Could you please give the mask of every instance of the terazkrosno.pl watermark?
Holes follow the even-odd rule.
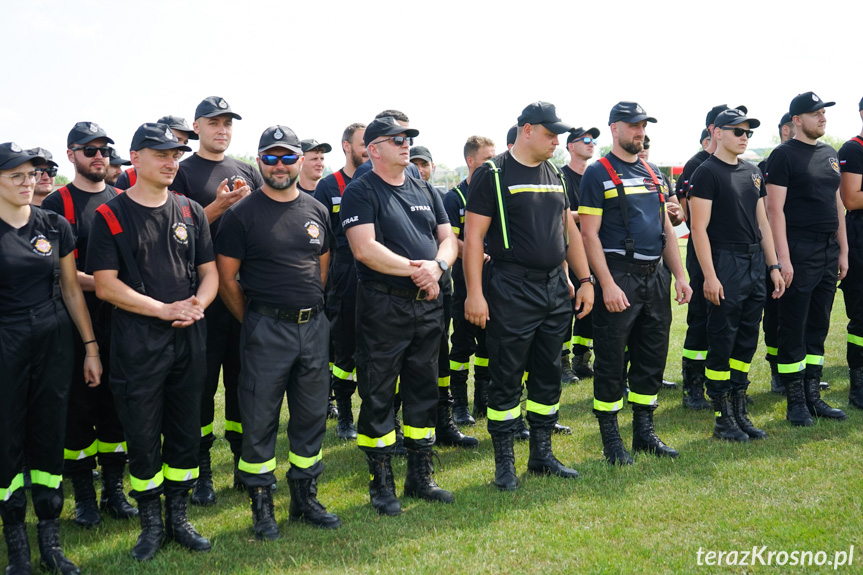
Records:
[[[842,567],[852,566],[854,559],[854,545],[850,545],[849,550],[825,551],[802,551],[768,550],[767,546],[754,546],[750,549],[723,551],[704,550],[700,546],[697,552],[697,566],[755,566],[760,565],[767,566],[771,565],[780,566],[828,566],[836,570]]]

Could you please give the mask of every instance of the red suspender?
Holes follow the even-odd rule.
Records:
[[[135,185],[137,177],[136,171],[134,167],[133,167],[126,170],[126,173],[129,180],[130,187]]]
[[[621,185],[622,181],[619,177],[616,172],[611,165],[608,159],[604,156],[599,159],[599,161],[607,171],[611,178],[612,182],[615,186]]]
[[[98,212],[104,217],[109,227],[110,232],[115,236],[123,232],[123,229],[114,213],[106,204],[102,204],[95,210]]]
[[[662,187],[660,182],[655,174],[652,169],[647,162],[640,158],[641,162],[646,169],[649,173],[659,193],[660,197],[660,201],[663,205],[665,202],[665,196],[662,192]]]
[[[71,194],[67,186],[63,186],[58,191],[60,194],[63,201],[64,215],[65,219],[73,226],[77,228],[73,201],[72,200]],[[74,251],[74,258],[78,260],[78,251],[76,247]]]
[[[343,195],[346,185],[344,178],[340,169],[339,171],[335,172],[334,175],[338,185],[340,195]]]
[[[851,139],[855,141],[862,147],[863,147],[863,139],[862,139],[858,136],[856,136]]]

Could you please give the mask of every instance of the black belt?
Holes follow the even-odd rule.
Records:
[[[711,243],[711,249],[724,250],[738,253],[751,254],[759,253],[763,252],[763,246],[759,243],[753,244],[731,243]]]
[[[643,276],[648,276],[654,274],[659,267],[661,262],[661,257],[654,260],[645,260],[644,263],[637,263],[630,261],[607,257],[607,264],[609,268],[620,271],[624,271],[628,273]]]
[[[363,281],[362,284],[380,292],[399,297],[416,300],[425,300],[427,296],[426,290],[420,289],[413,289],[397,288],[381,282],[367,281]]]
[[[320,303],[313,307],[300,309],[285,308],[267,304],[252,300],[249,304],[249,310],[271,318],[302,324],[308,323],[313,318],[325,307]]]
[[[546,270],[530,268],[517,263],[498,260],[492,260],[492,266],[510,274],[529,279],[538,280],[543,280],[555,277],[563,269],[559,266]]]

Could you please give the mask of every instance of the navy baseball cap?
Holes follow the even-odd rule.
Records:
[[[799,94],[792,99],[789,109],[789,113],[792,117],[798,115],[816,111],[826,107],[834,106],[836,102],[824,102],[812,91]]]
[[[303,153],[318,149],[324,153],[328,153],[332,151],[331,145],[327,143],[320,143],[314,139],[305,139],[300,141]]]
[[[392,136],[403,133],[409,137],[415,137],[419,135],[419,131],[415,129],[403,127],[393,116],[383,116],[385,117],[377,118],[368,125],[364,133],[364,142],[367,146],[374,140],[382,136]]]
[[[15,168],[27,162],[32,162],[34,166],[40,166],[46,164],[47,160],[41,156],[33,154],[30,150],[23,150],[20,146],[13,142],[9,142],[0,144],[0,170],[7,170]]]
[[[114,144],[114,142],[99,125],[93,122],[77,122],[69,133],[67,139],[67,147],[70,148],[74,145],[86,144],[94,140],[101,138],[106,139],[108,144]]]
[[[556,113],[555,105],[547,102],[537,101],[526,106],[518,118],[517,125],[520,127],[529,124],[533,125],[540,124],[555,134],[561,134],[567,132],[572,128],[570,125],[563,123]]]
[[[703,129],[700,135],[699,144],[705,139],[710,137],[710,135],[707,129]]]
[[[113,166],[119,165],[124,166],[131,166],[132,164],[130,160],[121,157],[115,148],[111,148],[109,164]]]
[[[643,143],[643,149],[647,151],[650,147],[650,140],[649,136],[645,134],[645,135]]]
[[[180,143],[167,124],[159,123],[144,123],[136,131],[132,139],[130,150],[137,151],[146,148],[158,150],[166,150],[175,149],[187,152],[192,151],[191,148]]]
[[[722,112],[731,108],[727,105],[723,104],[715,106],[707,113],[705,123],[705,127],[709,127],[710,125],[715,123],[716,117]],[[749,112],[746,106],[741,105],[734,108],[741,111],[745,114]]]
[[[792,116],[790,113],[786,112],[782,117],[778,126],[781,129],[782,126],[792,121]]]
[[[41,157],[45,159],[47,164],[56,167],[60,167],[57,163],[53,161],[53,156],[50,151],[40,147],[30,149],[26,150],[29,154]]]
[[[199,136],[194,131],[187,123],[185,119],[181,117],[171,115],[167,115],[158,119],[155,123],[167,124],[172,129],[186,132],[189,139],[192,140],[198,140]]]
[[[508,146],[514,144],[517,138],[518,126],[514,125],[509,129],[507,133],[506,142]]]
[[[858,106],[859,107],[859,111],[863,111],[863,99],[862,97]]]
[[[223,115],[229,115],[235,119],[240,120],[243,118],[238,114],[234,113],[225,99],[218,96],[211,96],[204,99],[197,107],[195,113],[195,119],[202,117],[208,118]]]
[[[714,121],[714,128],[721,128],[725,126],[733,126],[738,125],[744,122],[749,122],[750,129],[754,129],[760,126],[760,121],[754,118],[747,117],[744,112],[736,108],[730,108],[720,113]]]
[[[409,157],[411,160],[415,158],[422,159],[430,163],[433,163],[432,156],[430,152],[426,147],[422,146],[415,146],[410,149],[410,155]]]
[[[302,144],[293,130],[285,126],[276,125],[268,128],[263,132],[259,141],[258,154],[262,153],[272,148],[281,147],[285,148],[297,154],[303,154]]]
[[[616,122],[621,121],[632,124],[641,122],[645,120],[649,122],[656,123],[656,119],[647,115],[643,108],[635,102],[621,101],[612,108],[609,118],[609,125]]]
[[[586,134],[595,139],[600,135],[600,131],[594,127],[586,130],[581,127],[570,129],[570,134],[567,139],[567,144],[579,138],[583,138]]]

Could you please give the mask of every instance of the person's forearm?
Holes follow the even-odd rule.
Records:
[[[604,250],[597,234],[589,232],[585,233],[585,229],[583,224],[582,231],[582,237],[585,250],[590,266],[598,282],[602,286],[609,286],[615,282],[608,267]]]
[[[141,315],[152,317],[159,317],[158,312],[165,304],[136,291],[116,277],[104,279],[97,279],[95,282],[96,294],[98,298],[124,310]]]
[[[219,287],[219,280],[218,273],[215,262],[211,262],[197,267],[198,273],[198,288],[196,294],[199,303],[203,308],[207,308],[217,296]]]
[[[458,241],[453,235],[449,235],[439,244],[436,259],[443,259],[451,267],[454,263],[458,256],[458,247],[457,243]]]
[[[231,278],[220,282],[219,289],[219,295],[222,299],[228,309],[237,320],[242,322],[244,317],[244,312],[246,303],[244,294],[240,285],[235,278]]]
[[[692,239],[692,243],[696,253],[697,260],[705,278],[709,280],[717,279],[714,265],[712,259],[712,249],[710,240],[705,228],[694,224],[690,231]]]
[[[354,250],[354,256],[357,261],[378,272],[387,275],[399,276],[404,277],[411,276],[415,269],[410,263],[409,259],[396,254],[382,244],[376,241],[367,242],[360,250]]]
[[[570,218],[568,222],[569,230],[569,243],[566,254],[566,262],[573,271],[579,280],[586,278],[590,276],[590,268],[582,237],[573,221]]]
[[[77,279],[82,291],[89,292],[95,292],[95,285],[94,281],[93,276],[77,270]]]
[[[482,238],[474,238],[469,236],[465,238],[463,257],[463,268],[466,286],[468,293],[482,293],[482,271],[484,259],[484,251]]]
[[[676,234],[667,216],[665,222],[666,245],[663,251],[663,257],[666,264],[677,280],[685,280],[685,275]]]

